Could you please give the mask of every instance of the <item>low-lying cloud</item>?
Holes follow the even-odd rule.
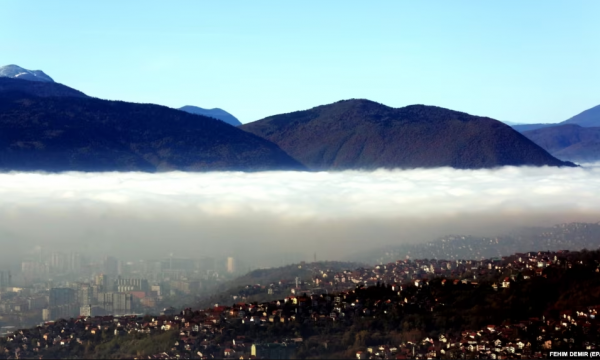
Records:
[[[552,225],[561,221],[600,221],[600,168],[505,167],[491,170],[472,170],[440,169],[325,172],[272,172],[250,173],[227,172],[197,173],[172,172],[155,174],[139,173],[66,173],[61,174],[11,173],[0,174],[0,244],[4,258],[11,254],[29,252],[36,246],[64,251],[74,250],[117,255],[124,258],[155,257],[170,253],[180,256],[237,256],[251,263],[277,264],[282,252],[305,254],[307,260],[317,251],[319,258],[340,259],[349,254],[392,243],[426,241],[448,233],[492,235],[520,226]]]

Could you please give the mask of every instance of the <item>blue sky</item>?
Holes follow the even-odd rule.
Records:
[[[15,64],[34,70],[42,69],[55,80],[100,98],[160,104],[173,107],[187,105],[224,108],[245,123],[271,115],[305,109],[347,98],[366,98],[396,107],[414,104],[435,105],[512,122],[559,122],[600,103],[600,1],[503,1],[499,2],[395,1],[236,1],[59,1],[2,0],[0,19],[0,65]]]

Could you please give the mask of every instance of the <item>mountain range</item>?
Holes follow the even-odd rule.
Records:
[[[513,128],[521,133],[556,157],[562,160],[579,162],[579,163],[600,161],[600,139],[597,134],[600,129],[600,105],[599,105],[582,112],[560,123],[546,124],[526,124],[514,125]]]
[[[433,106],[415,105],[399,108],[392,108],[369,100],[353,99],[286,114],[277,115],[237,127],[229,125],[234,117],[219,108],[209,110],[188,106],[179,110],[157,105],[102,100],[90,97],[79,91],[53,81],[33,81],[14,66],[6,66],[0,81],[0,170],[42,171],[156,171],[173,170],[196,171],[225,170],[257,171],[264,170],[328,170],[394,168],[422,168],[447,166],[464,169],[487,168],[506,165],[557,166],[575,166],[569,162],[560,161],[508,126],[498,121]],[[36,71],[37,77],[43,78],[41,71]],[[209,116],[189,112],[203,112]]]
[[[475,116],[434,106],[414,105],[401,108],[392,108],[369,100],[353,99],[320,106],[307,110],[273,116],[240,126],[240,128],[273,142],[293,157],[312,170],[334,170],[357,169],[439,167],[447,166],[461,169],[488,168],[506,165],[563,166],[573,166],[555,158],[507,125],[493,119]]]
[[[533,130],[541,128],[545,128],[564,125],[569,124],[573,124],[578,125],[582,127],[600,127],[600,105],[598,105],[582,112],[566,120],[559,123],[545,123],[523,124],[518,124],[510,125],[516,130],[521,132]]]
[[[564,124],[562,125],[537,129],[523,132],[522,134],[537,144],[554,156],[560,159],[578,162],[578,163],[595,162],[600,160],[600,127],[585,127],[575,124]]]
[[[163,106],[102,100],[88,97],[77,92],[71,96],[71,89],[55,83],[42,83],[6,78],[0,79],[0,106],[0,171],[145,171],[149,172],[171,170],[199,171],[222,170],[256,171],[261,170],[305,170],[303,166],[280,149],[277,145],[212,118],[195,115]]]
[[[233,126],[238,126],[242,123],[235,117],[226,111],[219,108],[207,109],[202,108],[194,106],[187,105],[178,109],[192,114],[201,115],[208,117],[214,118],[220,120]]]

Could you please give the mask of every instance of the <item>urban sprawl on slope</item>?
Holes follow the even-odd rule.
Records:
[[[541,251],[483,260],[401,260],[368,268],[340,271],[321,270],[308,282],[283,281],[257,286],[268,296],[287,289],[293,284],[287,296],[278,300],[262,302],[237,302],[232,305],[218,304],[204,310],[184,310],[166,309],[161,316],[88,316],[48,322],[34,328],[15,330],[0,340],[2,358],[97,356],[112,354],[123,357],[154,358],[260,358],[353,357],[364,359],[488,358],[492,359],[545,358],[552,349],[595,350],[599,340],[597,314],[600,307],[598,292],[600,281],[600,252]]]

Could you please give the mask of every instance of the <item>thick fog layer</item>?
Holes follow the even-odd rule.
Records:
[[[523,225],[551,225],[564,221],[600,221],[600,168],[526,168],[507,167],[493,170],[458,170],[452,169],[330,172],[194,173],[173,172],[156,174],[136,173],[74,173],[54,174],[0,173],[0,256],[4,259],[18,253],[30,252],[37,246],[65,251],[74,250],[116,255],[128,259],[155,257],[173,253],[177,256],[236,256],[250,263],[277,264],[283,253],[305,254],[308,261],[316,251],[320,259],[340,259],[349,254],[391,243],[426,241],[450,233],[493,235]]]

